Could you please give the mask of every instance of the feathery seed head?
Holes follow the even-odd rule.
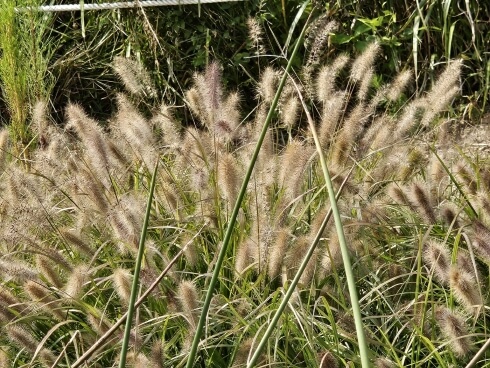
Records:
[[[391,84],[390,84],[386,93],[386,97],[388,100],[393,102],[398,100],[406,87],[409,85],[412,80],[413,76],[413,72],[410,68],[399,73]]]
[[[253,47],[256,49],[256,55],[259,55],[265,52],[265,48],[263,44],[263,31],[261,26],[256,18],[250,17],[247,20],[248,34],[249,38],[252,42]]]
[[[13,279],[14,280],[21,283],[30,280],[38,280],[38,271],[33,269],[26,264],[18,261],[12,260],[0,260],[0,273],[4,275],[5,280]]]
[[[239,244],[236,255],[235,262],[235,270],[238,275],[241,275],[252,266],[258,264],[259,252],[258,253],[257,245],[250,239],[247,240]]]
[[[73,299],[77,299],[81,296],[85,284],[89,279],[91,271],[87,265],[79,265],[73,269],[72,273],[69,277],[65,286],[65,291],[68,297]]]
[[[325,52],[325,47],[328,42],[329,35],[337,29],[338,25],[335,21],[330,20],[327,14],[324,14],[317,19],[311,26],[309,30],[307,38],[305,42],[306,47],[310,49],[309,50],[307,61],[307,66],[312,65],[317,65]]]
[[[115,56],[113,63],[113,69],[123,83],[126,89],[131,93],[135,95],[153,97],[156,95],[156,91],[151,81],[150,75],[138,61],[123,57]]]
[[[281,228],[276,232],[275,237],[275,241],[272,246],[269,257],[268,262],[268,273],[270,278],[274,279],[280,275],[281,270],[285,256],[287,251],[289,240],[291,238],[291,234],[287,228]]]
[[[281,104],[280,111],[280,118],[282,123],[284,127],[288,128],[290,131],[294,127],[297,122],[299,111],[300,113],[301,104],[299,100],[295,95],[291,95]]]
[[[336,78],[341,71],[346,65],[350,59],[347,55],[342,54],[334,60],[332,64],[325,66],[321,68],[317,78],[316,87],[316,95],[317,99],[321,102],[326,103],[336,91],[336,87],[335,82]]]
[[[440,212],[440,216],[445,223],[450,226],[450,225],[454,224],[453,226],[458,229],[460,226],[458,219],[459,214],[460,210],[457,206],[452,203],[446,203],[441,207]]]
[[[60,277],[58,270],[56,270],[55,265],[46,257],[38,254],[36,257],[36,266],[40,273],[41,277],[43,277],[50,283],[57,288],[61,288],[63,284]]]
[[[472,344],[472,340],[468,333],[468,330],[465,322],[462,316],[444,307],[439,307],[436,311],[435,315],[441,330],[445,338],[449,340],[449,344],[455,355],[459,357],[462,357],[468,354],[471,349]]]
[[[373,77],[374,75],[374,68],[370,66],[365,72],[363,77],[360,82],[357,94],[357,97],[360,102],[363,102],[367,100],[369,94],[369,90],[371,86]]]
[[[444,285],[449,285],[449,275],[451,264],[451,257],[448,248],[443,244],[435,240],[430,240],[423,244],[423,258],[428,267],[433,270],[435,278]]]
[[[292,200],[297,197],[300,193],[303,180],[303,173],[310,158],[312,153],[311,147],[305,145],[298,140],[292,140],[288,145],[283,153],[281,161],[282,161],[279,182],[283,187],[285,191],[285,196],[288,200]]]
[[[450,270],[450,287],[456,298],[464,307],[469,312],[473,314],[477,313],[478,309],[482,304],[482,301],[478,286],[475,281],[473,274],[469,273],[464,270],[459,268],[456,266],[452,266]]]
[[[94,332],[95,332],[100,336],[104,335],[111,327],[111,323],[99,312],[97,311],[98,316],[93,315],[95,314],[89,313],[87,316],[87,321]]]
[[[233,206],[235,202],[238,195],[239,187],[241,181],[239,177],[239,169],[237,159],[233,155],[228,153],[223,155],[219,158],[218,165],[218,181],[219,187],[225,199],[228,203],[228,207],[231,211],[231,206]]]
[[[182,128],[181,124],[175,120],[173,116],[172,117],[171,107],[167,106],[166,104],[162,103],[159,109],[154,115],[152,119],[152,124],[157,126],[161,131],[161,135],[164,145],[175,149],[181,146],[182,140],[181,130]]]
[[[113,280],[115,287],[116,292],[123,303],[128,304],[130,299],[131,291],[131,280],[132,276],[128,270],[120,268],[116,268],[113,273]]]
[[[478,220],[473,220],[473,229],[474,233],[472,241],[472,244],[477,253],[488,263],[490,262],[490,230],[482,222]]]
[[[436,218],[430,199],[429,194],[423,186],[423,184],[415,182],[411,187],[411,190],[409,194],[409,198],[410,202],[414,207],[422,218],[429,224],[436,224]]]
[[[195,328],[197,320],[199,301],[198,293],[196,287],[193,282],[183,280],[178,287],[178,296],[183,312],[187,318],[189,325],[193,328]]]
[[[321,354],[319,368],[337,368],[338,364],[337,360],[331,352],[327,351],[326,351]]]
[[[351,69],[351,73],[350,78],[355,82],[361,81],[369,70],[369,69],[373,67],[376,58],[381,50],[380,46],[377,42],[373,42],[368,45],[361,55],[356,58],[353,63]]]
[[[25,349],[31,354],[35,352],[38,346],[38,342],[32,337],[32,335],[23,328],[15,324],[10,324],[5,327],[9,339],[21,349]]]
[[[162,368],[164,367],[165,359],[165,353],[163,343],[162,341],[157,340],[152,344],[151,349],[151,353],[150,357],[151,363],[150,367],[153,368]]]
[[[344,92],[335,92],[324,102],[323,106],[322,115],[322,119],[320,125],[319,133],[319,137],[322,148],[327,149],[331,143],[336,131],[337,127],[340,123],[340,120],[343,113],[343,109],[345,104],[345,100],[346,96]]]
[[[271,66],[267,66],[262,73],[259,83],[257,87],[258,95],[263,98],[264,102],[268,104],[272,103],[273,100],[276,93],[277,88],[279,80],[279,72],[275,70]]]
[[[339,240],[335,228],[330,231],[329,237],[324,254],[321,261],[322,270],[326,276],[330,275],[336,268],[340,263],[342,259],[342,255],[341,253]]]
[[[375,359],[374,366],[377,368],[396,368],[396,366],[394,362],[387,358],[382,357]]]
[[[46,102],[42,100],[38,100],[35,104],[32,110],[32,122],[31,126],[35,128],[35,134],[37,135],[39,144],[40,144],[40,148],[44,148],[48,145],[49,141],[49,135],[48,128],[49,124],[47,116],[47,106]]]

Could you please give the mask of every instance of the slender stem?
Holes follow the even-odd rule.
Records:
[[[156,180],[158,166],[158,162],[157,160],[154,170],[151,181],[147,204],[146,212],[140,239],[138,251],[133,278],[131,293],[127,314],[126,324],[124,334],[119,365],[119,368],[125,368],[126,364],[126,359],[132,325],[132,319],[136,308],[135,304],[139,285],[139,277],[142,261],[144,254],[144,247],[146,238],[154,191]]]
[[[370,364],[369,359],[369,352],[365,337],[362,319],[357,292],[355,279],[352,271],[352,267],[349,254],[349,250],[347,246],[342,224],[332,183],[326,162],[316,130],[315,125],[306,105],[299,90],[298,94],[304,108],[320,160],[321,165],[325,180],[333,214],[342,256],[344,268],[346,275],[349,292],[356,329],[361,360],[361,364],[363,368],[369,368]]]
[[[96,351],[102,347],[111,336],[126,320],[128,313],[126,312],[120,319],[85,352],[70,368],[75,368],[79,367],[91,357]],[[184,253],[188,245],[192,243],[202,230],[204,225],[194,236],[175,256],[167,265],[165,268],[149,287],[138,300],[135,304],[135,308],[137,308],[144,302],[151,292],[155,289],[171,268]]]
[[[313,241],[313,242],[300,265],[296,274],[288,288],[283,300],[277,309],[272,319],[269,323],[268,327],[261,339],[256,350],[247,365],[247,368],[253,367],[256,363],[267,343],[269,338],[278,322],[292,295],[307,265],[311,258],[332,214],[332,210],[330,207],[329,209]],[[340,187],[337,196],[339,196],[343,188],[349,177],[349,175],[347,175]]]
[[[280,82],[273,101],[271,105],[253,154],[232,213],[228,225],[214,270],[212,276],[203,306],[199,321],[195,332],[194,337],[187,361],[186,368],[193,368],[199,344],[202,335],[205,322],[209,309],[213,294],[226,253],[233,231],[237,216],[247,189],[248,184],[256,161],[273,115],[279,100],[280,95],[287,79],[288,72],[291,68],[294,59],[306,30],[306,24],[296,43],[287,65],[285,72]],[[301,11],[304,11],[305,7],[301,7]],[[306,3],[310,2],[307,0]]]

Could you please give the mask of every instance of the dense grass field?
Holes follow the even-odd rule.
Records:
[[[212,56],[196,66],[194,74],[178,88],[169,80],[162,83],[138,55],[113,53],[109,66],[118,90],[107,91],[116,107],[101,117],[81,100],[54,107],[62,77],[54,81],[49,59],[39,60],[38,75],[23,69],[25,86],[16,82],[18,49],[7,49],[8,33],[1,30],[0,74],[7,121],[0,133],[0,367],[451,367],[490,367],[486,346],[490,333],[487,328],[490,251],[490,167],[486,130],[476,124],[485,113],[489,79],[474,96],[467,93],[469,80],[479,80],[467,70],[482,72],[463,54],[429,61],[430,73],[421,72],[416,59],[394,65],[384,37],[372,36],[343,42],[345,14],[324,4],[260,5],[259,16],[248,18],[247,52],[258,62],[243,73],[234,74],[234,64]],[[268,42],[279,25],[268,23],[272,15],[288,24],[287,43],[279,54]],[[30,24],[56,31],[49,19],[38,15]],[[418,11],[436,11],[443,2],[423,2]],[[481,141],[461,133],[474,124]],[[14,7],[10,18],[0,16],[4,24],[16,25]],[[221,22],[236,10],[223,5]],[[28,55],[46,58],[49,47]]]

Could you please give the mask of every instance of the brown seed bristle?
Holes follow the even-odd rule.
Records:
[[[449,277],[450,281],[450,287],[456,298],[465,308],[469,312],[474,314],[478,312],[478,308],[482,305],[482,300],[478,286],[475,281],[473,274],[468,273],[456,266],[451,266]]]
[[[43,277],[50,283],[58,289],[62,287],[63,283],[59,275],[59,271],[55,269],[55,265],[44,256],[38,254],[36,257],[36,266],[40,273],[41,277]]]
[[[4,327],[10,340],[20,348],[25,349],[31,354],[35,352],[38,346],[38,342],[33,338],[33,336],[22,327],[18,325],[14,324],[10,324]]]
[[[274,279],[280,275],[281,270],[285,256],[287,252],[288,244],[291,234],[287,228],[281,228],[276,232],[275,236],[275,240],[273,244],[270,252],[268,268],[268,273],[270,278]]]
[[[184,280],[179,284],[177,293],[182,309],[191,328],[195,328],[197,320],[198,313],[199,301],[198,293],[196,287],[193,282]]]
[[[228,210],[231,211],[232,207],[235,203],[238,196],[239,186],[241,181],[238,175],[239,169],[239,164],[235,156],[228,153],[221,156],[218,161],[218,180],[219,188],[224,198],[227,203]]]
[[[426,190],[421,183],[413,183],[410,191],[409,198],[410,202],[415,208],[421,217],[429,224],[436,224],[436,217],[428,194]]]
[[[151,352],[150,357],[151,363],[150,367],[153,368],[162,368],[164,367],[165,359],[165,353],[164,346],[162,341],[157,340],[156,339],[151,346]]]
[[[337,360],[331,352],[327,351],[326,351],[321,354],[320,359],[319,368],[337,368],[338,366],[338,362]]]
[[[322,56],[325,52],[325,46],[328,41],[329,35],[339,26],[336,22],[331,20],[325,13],[317,19],[312,25],[309,31],[307,39],[305,43],[312,46],[309,51],[306,65],[316,65],[319,63]]]
[[[361,55],[356,58],[352,65],[350,78],[355,82],[361,81],[364,77],[366,73],[373,65],[376,58],[380,52],[380,46],[377,42],[373,42],[368,45]]]
[[[449,250],[445,245],[435,240],[432,239],[424,243],[423,248],[423,258],[427,266],[434,272],[434,276],[441,284],[445,285],[449,285],[449,275],[451,264],[451,258]]]
[[[449,340],[449,345],[456,356],[461,357],[467,355],[470,351],[473,343],[468,331],[466,324],[462,316],[444,307],[439,307],[435,314],[440,328],[445,338]]]
[[[90,268],[86,265],[80,265],[74,268],[65,285],[65,292],[69,298],[74,299],[78,299],[82,295],[85,284],[89,279],[90,275]]]
[[[128,91],[135,95],[140,95],[152,97],[156,94],[155,88],[154,88],[149,74],[138,61],[123,57],[115,56],[113,63],[113,68],[115,72],[121,80]]]
[[[121,301],[127,305],[129,303],[131,294],[132,275],[127,269],[118,268],[113,271],[113,280],[115,287],[115,289]]]
[[[396,366],[394,362],[387,358],[381,357],[382,358],[377,358],[374,363],[374,366],[377,368],[396,368]]]
[[[369,92],[371,86],[374,73],[374,69],[375,68],[371,67],[366,70],[366,71],[362,79],[358,89],[357,96],[358,100],[362,102],[366,100],[368,98]]]
[[[336,89],[335,80],[341,70],[345,67],[349,60],[349,56],[342,54],[335,59],[331,65],[328,65],[321,68],[319,74],[318,72],[316,87],[316,96],[319,101],[325,103],[334,95]]]
[[[287,146],[281,158],[281,170],[279,180],[280,185],[284,188],[284,194],[286,199],[290,201],[296,198],[300,193],[304,177],[303,173],[310,158],[312,153],[311,147],[305,145],[301,142],[297,140],[292,140]]]
[[[459,228],[460,226],[458,219],[459,213],[460,213],[460,209],[456,207],[457,206],[452,203],[446,203],[441,207],[440,212],[440,216],[443,220],[448,226],[454,224],[453,227],[455,228]]]
[[[262,28],[256,18],[250,17],[247,19],[248,35],[249,38],[252,42],[253,46],[256,50],[256,55],[264,54],[265,48],[263,42],[263,32]]]
[[[0,273],[4,274],[4,277],[8,279],[9,278],[21,283],[28,280],[38,280],[38,271],[33,269],[26,264],[18,261],[12,260],[0,260]]]
[[[240,243],[236,254],[235,263],[235,270],[239,276],[241,275],[248,269],[253,265],[257,266],[258,262],[258,252],[257,245],[250,238],[245,241]]]
[[[487,262],[490,262],[490,230],[481,222],[477,220],[473,220],[473,229],[474,233],[472,241],[472,244],[477,253]]]

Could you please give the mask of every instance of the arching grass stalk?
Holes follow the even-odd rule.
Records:
[[[339,211],[337,206],[337,202],[329,172],[313,120],[299,90],[295,84],[295,86],[298,90],[298,94],[306,114],[312,135],[314,139],[316,149],[318,153],[326,185],[334,218],[335,225],[341,251],[344,268],[346,275],[351,302],[358,340],[362,368],[370,368],[368,349],[365,337],[362,319],[357,292],[355,279],[352,270],[349,253],[346,242]]]
[[[253,367],[259,358],[262,351],[265,347],[269,338],[278,322],[292,295],[303,273],[317,246],[329,220],[332,214],[332,208],[330,208],[327,213],[313,241],[297,271],[281,303],[275,313],[259,343],[257,348],[247,365],[247,368]],[[346,176],[339,189],[336,199],[338,198],[349,177],[352,170]]]
[[[99,349],[103,347],[108,340],[121,325],[125,322],[128,315],[127,311],[117,322],[113,324],[111,328],[103,335],[85,352],[78,359],[70,368],[75,368],[79,367],[84,363]],[[185,245],[174,257],[167,265],[165,268],[142,295],[135,304],[136,309],[143,303],[150,294],[159,284],[171,268],[184,253],[189,245],[200,235],[204,227],[204,224],[199,230]]]
[[[306,31],[309,22],[309,18],[303,28],[298,38],[278,87],[274,98],[272,102],[261,132],[260,136],[256,144],[255,149],[248,168],[232,213],[224,236],[223,243],[220,250],[206,295],[199,320],[189,354],[186,366],[186,368],[190,368],[194,367],[194,363],[205,322],[218,278],[226,253],[237,217],[240,208],[259,153],[273,115],[276,108],[295,56],[296,55]],[[311,1],[307,0],[298,12],[300,13],[304,12],[306,5]]]
[[[314,251],[328,220],[333,213],[347,279],[349,292],[351,300],[359,345],[362,368],[369,368],[369,361],[368,350],[365,338],[356,287],[344,234],[337,205],[337,201],[342,189],[349,177],[350,173],[346,177],[339,190],[336,197],[334,193],[333,187],[321,146],[316,131],[313,120],[297,86],[292,79],[292,81],[298,92],[299,97],[308,120],[322,168],[331,205],[329,210],[321,227],[300,266],[283,300],[277,310],[262,338],[256,350],[247,365],[247,368],[253,367],[258,359],[279,319],[295,289]]]
[[[126,364],[126,359],[129,342],[133,316],[136,308],[135,304],[138,291],[140,270],[144,252],[144,247],[146,238],[154,191],[158,167],[158,162],[157,160],[153,173],[150,186],[150,191],[148,197],[147,206],[143,225],[138,248],[138,252],[136,261],[129,304],[128,309],[126,322],[120,357],[119,368],[125,368]]]

